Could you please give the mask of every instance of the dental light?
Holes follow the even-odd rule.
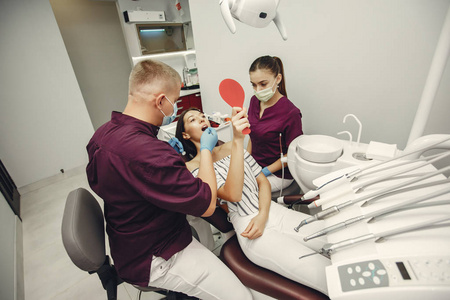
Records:
[[[280,0],[219,0],[222,15],[225,22],[230,30],[233,34],[236,32],[236,27],[232,17],[243,23],[258,28],[262,28],[267,26],[272,21],[275,23],[283,39],[287,41],[287,33],[280,19],[277,9]]]

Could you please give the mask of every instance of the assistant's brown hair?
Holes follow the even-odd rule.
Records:
[[[253,72],[257,70],[267,70],[276,77],[279,74],[283,75],[281,81],[278,86],[278,89],[281,94],[287,97],[286,86],[285,82],[284,69],[281,59],[275,56],[271,56],[267,55],[268,56],[263,56],[258,58],[252,63],[250,67],[249,72]]]

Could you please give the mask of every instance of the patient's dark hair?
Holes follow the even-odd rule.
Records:
[[[181,113],[178,120],[175,135],[177,139],[181,142],[186,153],[184,157],[185,161],[189,161],[194,158],[197,154],[197,150],[195,145],[190,140],[186,140],[184,139],[182,134],[185,130],[184,121],[184,117],[187,112],[195,110],[200,112],[200,110],[196,108],[189,108]]]
[[[281,59],[275,56],[271,56],[267,55],[268,56],[263,56],[256,59],[251,65],[249,69],[250,73],[260,69],[268,71],[276,77],[279,74],[283,75],[278,88],[281,94],[287,97],[286,86],[285,82],[284,69]]]

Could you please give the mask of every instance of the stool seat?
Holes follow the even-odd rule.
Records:
[[[223,244],[221,251],[220,257],[224,262],[236,275],[245,286],[274,298],[286,300],[324,300],[329,299],[327,296],[315,290],[296,282],[286,278],[274,272],[256,265],[247,258],[241,249],[236,236],[233,236]]]

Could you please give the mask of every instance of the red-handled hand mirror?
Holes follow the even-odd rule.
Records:
[[[241,85],[236,81],[232,79],[223,79],[219,86],[219,92],[224,101],[232,107],[242,107],[245,99],[245,93]],[[248,134],[252,131],[248,128],[246,128],[241,132],[244,134]]]

